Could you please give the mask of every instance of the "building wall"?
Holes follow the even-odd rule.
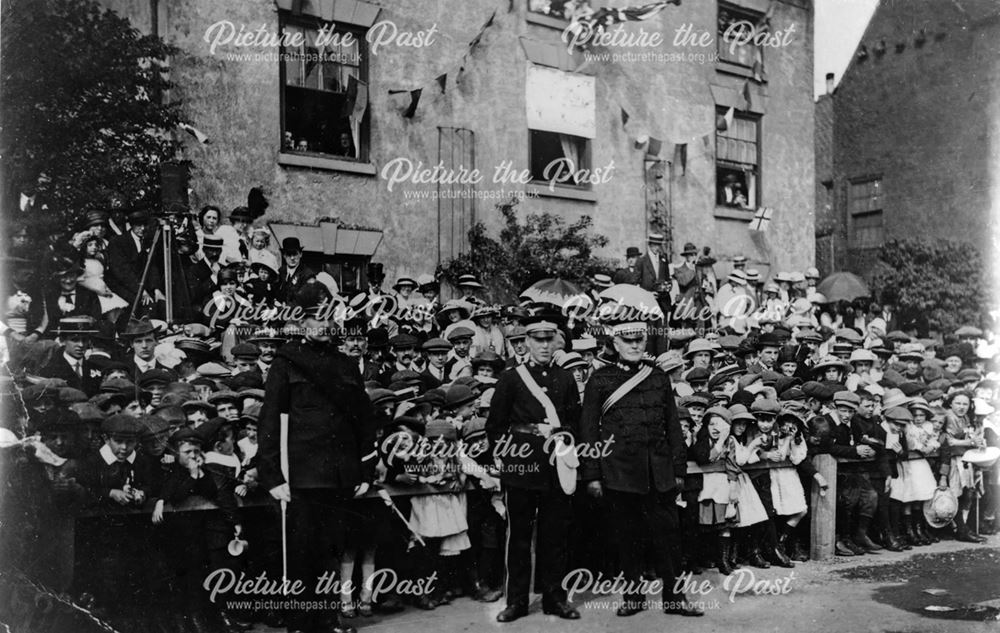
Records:
[[[969,242],[986,254],[996,234],[996,217],[992,205],[997,189],[990,176],[997,171],[997,149],[994,142],[998,110],[996,88],[998,84],[998,4],[974,0],[946,4],[931,0],[912,0],[905,2],[885,2],[879,6],[861,43],[869,53],[862,62],[856,56],[834,95],[835,137],[835,176],[839,209],[846,210],[846,188],[850,178],[881,174],[883,180],[885,239],[925,236]],[[860,273],[870,273],[871,260],[848,256],[841,264]],[[920,28],[925,30],[927,41],[920,47],[915,41]],[[876,52],[883,40],[885,53]]]
[[[600,168],[614,162],[614,176],[609,183],[595,185],[596,203],[543,197],[522,202],[522,212],[554,212],[571,222],[586,213],[594,218],[595,230],[611,240],[603,256],[621,258],[627,245],[643,245],[647,232],[642,152],[632,141],[641,132],[668,142],[690,141],[686,175],[675,169],[672,185],[674,251],[688,241],[710,246],[721,260],[743,253],[763,272],[804,268],[813,264],[814,191],[812,75],[812,0],[776,1],[772,29],[796,27],[789,46],[765,50],[767,80],[753,97],[765,106],[762,133],[763,205],[775,208],[772,224],[765,234],[750,235],[747,218],[726,219],[715,216],[714,138],[706,155],[699,137],[714,130],[716,113],[710,84],[740,90],[744,78],[719,73],[712,62],[630,62],[592,61],[582,72],[596,76],[597,121],[592,164]],[[229,61],[223,56],[240,50],[222,45],[212,56],[204,36],[207,27],[220,19],[277,32],[278,17],[272,0],[160,0],[160,33],[183,51],[173,62],[175,90],[193,124],[213,139],[208,146],[189,144],[186,151],[193,163],[192,206],[214,203],[228,209],[243,203],[250,187],[263,184],[272,203],[265,219],[310,222],[328,216],[383,228],[386,236],[374,259],[385,263],[388,276],[432,272],[438,247],[436,201],[405,199],[399,188],[390,192],[380,177],[280,166],[277,161],[280,137],[279,72],[277,61]],[[489,181],[496,164],[510,159],[518,170],[528,167],[528,136],[524,97],[526,60],[519,37],[558,44],[561,30],[527,22],[525,0],[514,0],[515,11],[506,13],[507,3],[484,0],[397,1],[379,13],[403,31],[437,26],[436,44],[425,48],[387,47],[369,58],[371,142],[371,161],[379,169],[396,156],[430,165],[437,162],[438,127],[464,127],[475,131],[477,165]],[[714,52],[715,48],[673,47],[674,30],[684,23],[715,35],[716,2],[693,2],[668,7],[651,21],[627,24],[626,32],[663,32],[663,46],[630,52]],[[406,119],[388,89],[425,87],[415,117]],[[496,7],[497,18],[457,79],[454,73],[469,41]],[[500,222],[491,200],[476,201],[476,216],[495,228]],[[450,71],[446,95],[434,88],[433,77]],[[627,130],[621,125],[620,105],[632,115]],[[768,5],[762,0],[738,0],[762,10]],[[150,12],[135,12],[138,27]],[[478,188],[500,188],[490,182]]]

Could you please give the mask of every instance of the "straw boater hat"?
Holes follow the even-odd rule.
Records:
[[[950,489],[941,490],[937,489],[930,500],[925,501],[923,508],[924,517],[927,522],[932,528],[939,529],[949,525],[955,517],[959,509],[957,499],[954,494]]]

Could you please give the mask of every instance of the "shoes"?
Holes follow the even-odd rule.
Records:
[[[890,530],[885,530],[881,536],[881,541],[885,550],[892,552],[899,552],[903,551],[901,544],[895,536]]]
[[[486,603],[490,603],[495,602],[503,596],[503,592],[499,589],[491,589],[487,587],[479,587],[475,595],[475,600]]]
[[[983,537],[976,534],[968,531],[964,531],[957,534],[956,539],[961,542],[976,543],[982,543],[987,540]]]
[[[350,619],[357,617],[357,610],[352,602],[349,601],[344,603],[340,610],[341,616]]]
[[[789,554],[790,559],[797,562],[805,562],[809,560],[809,553],[797,539],[792,541],[791,550]]]
[[[849,548],[843,540],[839,539],[835,541],[835,554],[838,556],[853,556],[857,555],[853,549]]]
[[[681,599],[670,601],[665,600],[667,605],[675,605],[669,607],[665,606],[663,610],[664,614],[680,615],[686,617],[700,617],[704,615],[704,611],[696,606],[691,602],[686,599]]]
[[[373,606],[371,602],[362,602],[358,607],[358,614],[364,617],[371,617],[373,614]]]
[[[856,555],[863,555],[867,553],[867,550],[856,543],[851,539],[844,539],[844,544]]]
[[[512,606],[508,606],[504,609],[496,616],[496,620],[501,623],[505,623],[512,622],[529,614],[527,605],[514,605]]]
[[[644,610],[643,600],[641,596],[639,599],[623,599],[622,605],[616,610],[616,616],[621,617],[628,617],[636,614]]]
[[[883,549],[870,539],[866,532],[859,532],[853,537],[853,542],[864,549],[869,553],[877,552]]]
[[[755,548],[750,554],[748,561],[747,561],[750,566],[756,567],[762,569],[767,569],[771,567],[770,563],[763,558],[759,550]]]
[[[795,564],[791,560],[779,546],[774,548],[771,554],[770,562],[776,566],[786,568],[794,568]]]
[[[375,608],[381,613],[390,614],[397,613],[403,611],[405,608],[398,596],[392,595],[375,604]]]
[[[730,564],[730,550],[732,547],[732,542],[731,537],[718,536],[718,571],[723,575],[729,575],[733,573],[733,568]]]
[[[543,613],[547,615],[555,615],[562,619],[575,620],[580,618],[580,613],[565,601],[559,601],[547,605],[543,603]]]

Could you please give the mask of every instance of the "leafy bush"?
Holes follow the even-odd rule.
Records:
[[[35,206],[45,213],[32,212],[26,219],[29,223],[43,222],[62,230],[77,228],[87,210],[108,209],[111,205],[151,207],[159,200],[159,164],[172,158],[178,145],[171,134],[181,120],[177,103],[163,103],[162,97],[171,86],[166,76],[168,60],[176,51],[157,37],[142,35],[124,18],[90,0],[12,0],[3,4],[3,98],[1,108],[3,123],[0,144],[7,165],[5,203],[15,202],[20,194],[35,195]]]
[[[987,289],[985,265],[978,250],[970,244],[940,239],[929,240],[915,239],[890,240],[881,247],[873,276],[873,290],[882,302],[896,304],[901,327],[913,327],[924,332],[931,329],[949,333],[963,324],[982,325],[990,300]]]
[[[503,217],[504,224],[498,238],[491,238],[484,223],[478,222],[468,232],[469,248],[467,252],[440,265],[437,272],[440,277],[454,285],[461,274],[475,274],[486,287],[488,296],[492,301],[505,302],[515,301],[518,294],[531,284],[546,278],[559,278],[580,284],[584,288],[589,287],[588,276],[597,273],[610,273],[614,264],[609,260],[598,258],[593,255],[594,250],[605,246],[609,242],[605,236],[591,234],[592,217],[584,216],[568,226],[564,220],[551,213],[528,214],[523,222],[519,221],[516,208],[519,201],[513,199],[508,202],[498,203],[496,207]]]

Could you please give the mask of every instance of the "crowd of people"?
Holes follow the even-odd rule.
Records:
[[[617,615],[629,616],[647,607],[639,581],[663,580],[663,611],[686,616],[702,615],[674,586],[682,572],[729,574],[738,567],[790,567],[809,558],[810,491],[824,495],[830,484],[812,463],[817,454],[836,456],[836,555],[865,556],[920,547],[947,537],[977,544],[997,528],[999,441],[994,413],[999,396],[993,334],[970,325],[927,339],[899,329],[891,307],[867,301],[837,308],[816,290],[817,271],[777,273],[766,281],[739,256],[720,285],[707,252],[685,244],[679,263],[669,262],[655,233],[645,253],[631,246],[619,270],[590,277],[581,291],[588,303],[607,302],[614,283],[644,289],[652,321],[569,312],[553,302],[490,305],[475,274],[457,280],[459,298],[441,301],[441,284],[432,274],[398,278],[388,291],[377,267],[369,269],[368,288],[341,288],[329,273],[304,267],[299,240],[287,237],[276,251],[242,206],[222,225],[217,206],[178,224],[174,275],[166,275],[151,237],[156,226],[144,212],[88,215],[86,229],[64,244],[14,230],[2,343],[7,361],[0,385],[3,515],[13,530],[0,547],[5,562],[111,622],[151,618],[161,630],[246,630],[255,619],[297,630],[351,630],[350,622],[377,612],[440,608],[464,595],[483,602],[507,601],[497,619],[504,623],[527,615],[533,570],[544,613],[575,620],[563,580],[572,569],[588,569],[627,581]],[[322,600],[314,579],[331,571],[342,581],[324,609],[248,608],[209,599],[204,580],[216,569],[253,577],[308,579],[305,599]],[[53,527],[76,516],[76,573],[60,576]],[[410,582],[385,587],[369,582],[381,569]],[[169,294],[175,313],[164,319]]]

